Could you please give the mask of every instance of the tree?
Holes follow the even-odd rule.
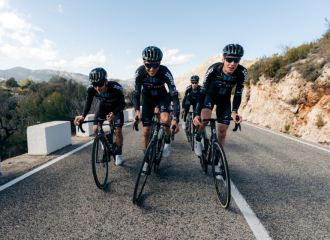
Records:
[[[5,86],[9,88],[14,88],[14,92],[16,89],[16,87],[20,87],[19,86],[16,80],[14,80],[16,79],[12,77],[6,81]]]

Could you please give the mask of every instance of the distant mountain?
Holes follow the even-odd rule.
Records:
[[[30,79],[36,82],[47,81],[48,81],[54,76],[59,75],[67,79],[71,79],[71,78],[79,82],[88,84],[88,76],[83,74],[77,73],[72,73],[61,71],[46,69],[38,70],[34,70],[28,69],[21,67],[16,67],[10,69],[4,70],[0,70],[0,77],[2,77],[8,79],[12,77],[14,77],[17,82],[19,82],[25,79]]]
[[[176,87],[179,92],[183,92],[185,91],[187,86],[191,84],[190,81],[190,77],[193,75],[198,75],[200,79],[198,84],[202,85],[206,71],[211,65],[217,62],[221,62],[222,58],[222,54],[218,54],[213,56],[207,61],[197,66],[191,70],[180,76],[175,78],[175,83]],[[253,64],[256,60],[241,60],[240,64],[247,68],[248,67]]]
[[[48,81],[54,76],[60,75],[61,76],[67,79],[74,79],[74,80],[83,84],[89,84],[88,76],[83,74],[77,73],[71,73],[63,71],[52,70],[48,69],[37,70],[33,70],[21,67],[16,67],[10,69],[4,70],[0,70],[0,85],[4,85],[5,78],[6,79],[10,79],[8,78],[14,77],[17,82],[19,82],[25,79],[30,79],[34,81],[35,82]],[[123,87],[126,90],[134,89],[134,79],[129,79],[127,80],[120,80],[119,82]]]

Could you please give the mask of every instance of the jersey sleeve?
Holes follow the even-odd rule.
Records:
[[[123,89],[121,85],[117,83],[114,83],[113,90],[118,99],[119,104],[117,106],[113,112],[114,115],[116,115],[125,108],[126,102],[125,104],[125,99]]]
[[[94,89],[92,85],[89,85],[87,88],[87,94],[86,101],[83,112],[82,116],[85,118],[89,111],[90,111],[91,105],[92,104],[95,93]]]
[[[135,111],[138,110],[140,110],[140,100],[142,85],[142,75],[140,70],[142,66],[136,70],[135,77],[135,89],[133,103]]]
[[[200,116],[205,99],[207,93],[211,84],[212,80],[215,70],[215,65],[212,65],[207,71],[205,75],[204,81],[200,91],[200,93],[198,97],[196,107],[195,114]]]
[[[240,75],[240,81],[237,83],[235,93],[234,92],[233,104],[232,111],[235,111],[237,114],[238,109],[240,106],[245,83],[247,78],[247,72],[246,68],[242,67],[242,71]]]
[[[180,104],[178,96],[178,92],[174,83],[174,79],[170,71],[165,67],[165,69],[164,80],[168,87],[171,98],[172,96],[173,105],[174,109],[173,110],[174,115],[177,119],[177,122],[179,122],[180,106]]]

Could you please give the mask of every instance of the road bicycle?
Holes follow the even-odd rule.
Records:
[[[133,196],[133,204],[137,204],[140,200],[146,183],[148,178],[152,171],[153,168],[155,173],[158,170],[162,156],[163,151],[165,143],[165,136],[163,127],[170,127],[170,125],[159,122],[158,121],[141,119],[144,121],[148,121],[154,124],[153,135],[149,143],[145,153],[143,159],[138,175],[135,185]],[[137,123],[138,119],[137,117],[133,126],[133,130],[139,131]],[[148,167],[146,171],[147,172],[143,172],[143,167],[146,162],[148,163]],[[174,134],[175,126],[173,126],[171,135],[171,139],[174,140]]]
[[[203,173],[207,175],[208,165],[212,165],[212,170],[213,180],[220,205],[224,208],[228,208],[230,204],[231,195],[230,176],[228,165],[226,157],[224,150],[219,142],[217,138],[215,122],[222,120],[233,120],[232,118],[228,119],[220,118],[212,118],[208,119],[203,119],[203,121],[209,121],[211,128],[211,135],[209,140],[205,131],[201,134],[203,150],[202,148],[202,156],[199,157]],[[236,132],[238,128],[241,130],[240,124],[235,124],[235,128],[232,130]],[[220,173],[215,173],[215,167],[218,165],[220,169]],[[196,127],[196,132],[198,132],[199,126]],[[239,116],[237,116],[235,120],[239,120]]]
[[[186,123],[186,127],[185,131],[188,142],[190,142],[192,152],[194,149],[194,135],[193,135],[195,131],[195,125],[193,123],[193,112],[188,112],[187,114]]]
[[[101,123],[108,120],[105,119],[100,119],[96,120],[83,121],[79,122],[78,128],[84,133],[85,132],[82,127],[83,123],[98,121],[98,135],[94,138],[92,154],[92,169],[95,182],[98,188],[104,189],[107,183],[108,176],[109,170],[108,171],[109,161],[110,163],[112,158],[115,165],[115,160],[116,140],[114,122],[112,121],[109,122],[109,131],[106,133],[104,132]]]

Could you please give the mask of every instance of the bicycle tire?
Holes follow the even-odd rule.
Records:
[[[154,152],[155,154],[154,147],[155,142],[150,142],[143,159],[137,179],[135,185],[133,196],[133,204],[138,204],[141,199],[142,193],[143,191],[149,175],[151,174],[151,172],[154,162]],[[145,175],[140,175],[142,174],[144,163],[148,160],[149,160],[149,164],[147,172],[146,171]]]
[[[110,140],[109,138],[111,146],[110,149],[111,147],[111,152],[109,153],[110,157],[109,155],[109,161],[111,161],[111,155],[113,158],[113,163],[115,166],[116,157],[115,153],[116,149],[116,136],[114,131],[116,130],[114,128],[111,135],[110,136]]]
[[[202,156],[198,157],[200,158],[200,162],[203,174],[207,174],[208,170],[208,160],[209,156],[207,156],[208,143],[206,139],[205,138],[204,133],[202,136],[203,139],[202,140],[204,143],[204,149],[202,151]]]
[[[107,183],[108,173],[108,158],[109,158],[105,144],[104,140],[103,140],[101,135],[99,135],[95,137],[93,145],[92,158],[92,166],[93,176],[96,184],[98,188],[103,189],[104,189]]]
[[[190,130],[190,136],[191,142],[190,140],[191,150],[194,151],[194,138],[195,128],[194,124],[191,123],[193,122],[190,123],[192,126],[192,130]]]
[[[154,163],[154,172],[156,173],[158,170],[162,159],[162,155],[165,143],[165,134],[164,129],[161,129],[162,136],[157,141],[157,150],[158,156],[156,156],[156,161]]]
[[[228,208],[230,204],[231,197],[231,193],[230,178],[229,170],[226,158],[224,151],[222,147],[218,142],[214,142],[213,146],[212,157],[212,170],[214,183],[219,202],[222,208]],[[220,169],[221,173],[221,177],[219,180],[216,176],[220,176],[215,173],[215,157],[219,158]],[[217,157],[217,153],[218,151],[218,155]]]
[[[191,121],[187,119],[186,124],[186,128],[185,133],[186,131],[186,135],[188,142],[191,142]]]

